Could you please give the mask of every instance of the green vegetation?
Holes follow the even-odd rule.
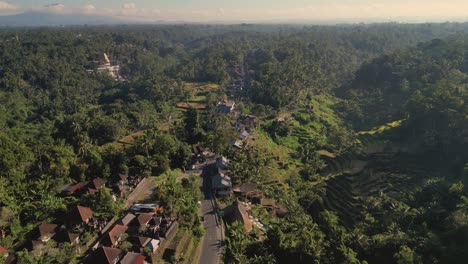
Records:
[[[22,263],[66,263],[75,261],[75,247],[50,240],[42,250],[28,250],[34,230],[41,223],[64,224],[64,215],[75,205],[90,206],[97,217],[107,219],[120,214],[125,200],[113,197],[107,188],[79,197],[65,197],[61,193],[66,185],[100,178],[108,180],[119,174],[155,176],[158,182],[154,198],[163,205],[169,215],[179,219],[179,243],[173,249],[173,257],[182,258],[181,252],[193,252],[204,233],[198,215],[200,178],[193,176],[177,180],[192,162],[192,146],[200,144],[231,160],[232,181],[236,184],[255,182],[265,196],[286,207],[289,213],[283,218],[273,216],[271,210],[253,204],[253,213],[269,226],[266,231],[247,234],[237,221],[228,228],[224,262],[230,263],[463,263],[468,257],[468,223],[467,90],[468,73],[466,24],[439,24],[404,25],[394,24],[334,26],[241,25],[223,26],[196,25],[1,29],[0,34],[0,243]],[[113,62],[119,62],[123,79],[117,80],[105,73],[95,71],[101,53],[107,53]],[[248,115],[254,115],[257,124],[249,128],[250,137],[241,151],[229,146],[230,141],[239,137],[243,124],[237,121]],[[220,114],[216,104],[226,99],[236,101],[238,113]],[[226,88],[237,82],[243,85],[234,94]],[[80,243],[90,239],[92,232],[84,232]],[[187,254],[182,261],[193,262]]]

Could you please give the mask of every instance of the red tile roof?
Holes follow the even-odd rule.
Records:
[[[118,241],[128,228],[127,226],[119,225],[115,225],[109,233],[108,232],[107,238],[109,241],[111,245],[116,245]]]
[[[143,264],[145,261],[145,257],[139,254],[130,252],[125,255],[125,256],[121,261],[120,263],[123,264]]]
[[[82,188],[83,188],[89,184],[89,181],[84,181],[86,182],[81,182],[77,184],[70,186],[64,191],[66,191],[70,193],[73,193]]]
[[[139,226],[142,226],[147,225],[152,218],[154,216],[151,214],[140,214],[137,218],[137,219]]]
[[[0,254],[6,255],[7,253],[8,255],[8,251],[5,247],[1,246],[0,247]]]
[[[107,181],[101,178],[97,178],[92,180],[92,183],[95,188],[95,189],[99,189],[103,187],[104,187],[107,182]]]
[[[42,241],[42,238],[47,236],[52,235],[56,233],[56,230],[58,226],[55,224],[48,224],[42,223],[44,224],[39,225],[38,229],[39,231],[39,237]]]
[[[86,259],[85,263],[94,264],[110,264],[117,263],[117,262],[120,258],[120,256],[122,252],[120,249],[107,247],[100,247],[95,251]]]
[[[91,209],[91,208],[78,205],[72,209],[71,215],[73,218],[77,218],[81,220],[82,222],[86,222],[90,219],[93,214],[93,212]],[[76,219],[71,219],[74,220]]]

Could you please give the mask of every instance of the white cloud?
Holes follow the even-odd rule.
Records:
[[[225,15],[225,10],[223,8],[219,8],[221,9],[218,9],[218,14],[221,15]]]
[[[83,10],[86,11],[92,11],[96,10],[96,7],[95,6],[91,4],[86,4],[88,5],[83,6]]]
[[[60,3],[56,4],[54,4],[48,5],[43,7],[44,10],[57,13],[62,13],[66,11],[68,11],[65,5]]]
[[[0,1],[0,12],[8,12],[15,11],[19,9],[19,7],[18,5],[3,1]]]
[[[126,3],[123,5],[123,9],[137,9],[137,7],[135,3]]]

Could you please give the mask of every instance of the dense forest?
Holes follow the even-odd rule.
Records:
[[[62,197],[63,186],[100,178],[108,180],[119,174],[165,177],[173,170],[188,168],[192,158],[192,145],[201,144],[230,159],[233,184],[256,183],[263,192],[286,206],[289,214],[280,219],[259,208],[257,213],[269,227],[265,232],[244,233],[240,223],[227,223],[224,263],[465,263],[468,255],[468,109],[465,103],[468,96],[468,24],[445,23],[412,25],[392,24],[321,26],[255,25],[248,24],[227,26],[201,25],[43,28],[0,29],[0,244],[20,263],[67,263],[80,257],[65,243],[56,250],[30,251],[27,246],[37,225],[48,222],[61,223],[64,214],[75,205],[90,206],[98,217],[107,218],[123,213],[123,198],[112,199],[105,188],[92,196]],[[162,189],[156,196],[163,203],[170,204],[178,216],[191,221],[186,228],[201,236],[192,185],[185,181],[186,187]],[[257,138],[241,151],[234,151],[228,142],[237,136],[231,116],[218,114],[215,105],[229,97],[234,99],[241,115],[254,115],[260,124],[249,132]],[[176,106],[195,97],[189,85],[204,83],[226,87],[236,81],[236,70],[242,68],[243,91],[234,98],[224,88],[205,93],[206,109],[191,108],[183,112]],[[95,70],[104,52],[120,66],[121,80]],[[191,207],[172,205],[174,199],[186,199]],[[127,135],[136,135],[132,144],[119,144]],[[168,182],[175,185],[173,176]]]

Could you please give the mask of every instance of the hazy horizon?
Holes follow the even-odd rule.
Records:
[[[463,22],[468,21],[468,1],[454,0],[440,1],[430,0],[426,1],[420,0],[395,1],[383,0],[372,1],[366,0],[339,0],[335,1],[311,0],[295,0],[287,2],[278,0],[240,0],[235,2],[220,0],[198,0],[174,1],[165,0],[153,1],[145,0],[123,1],[69,1],[54,2],[42,0],[17,0],[13,1],[0,1],[0,15],[9,15],[35,11],[65,15],[72,14],[114,18],[130,22],[182,21],[193,22],[221,22],[228,23],[251,22],[291,22],[342,23],[405,22],[409,23],[428,22]]]

